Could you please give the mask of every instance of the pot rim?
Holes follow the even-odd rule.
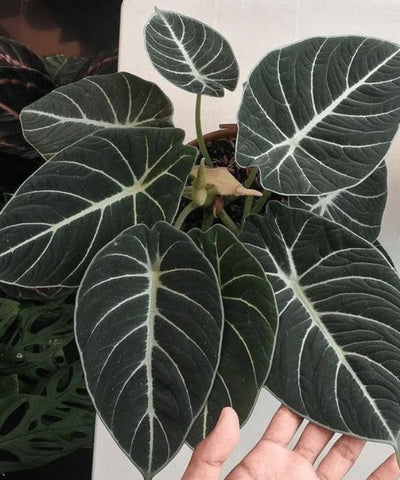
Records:
[[[236,137],[238,129],[237,124],[220,124],[220,129],[206,134],[203,137],[205,142],[207,142],[222,138],[232,137]],[[194,146],[198,146],[198,141],[195,139],[191,141],[186,145]]]

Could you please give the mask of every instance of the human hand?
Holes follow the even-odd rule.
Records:
[[[341,480],[353,465],[358,457],[365,443],[363,440],[343,435],[334,444],[315,470],[313,464],[333,435],[333,432],[312,423],[307,425],[293,450],[289,449],[288,445],[302,422],[302,418],[292,412],[286,406],[281,406],[274,416],[263,436],[255,447],[231,472],[224,480]],[[239,440],[239,424],[237,416],[233,409],[227,407],[222,410],[218,423],[212,432],[197,446],[181,480],[218,480],[223,465]],[[367,480],[397,480],[400,474],[395,455],[391,456],[368,476]]]

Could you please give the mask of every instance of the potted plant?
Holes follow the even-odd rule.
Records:
[[[244,424],[264,384],[279,399],[301,415],[337,431],[391,444],[399,452],[400,416],[400,278],[377,240],[386,194],[386,173],[384,159],[400,120],[400,47],[381,40],[354,36],[314,38],[268,53],[249,75],[239,110],[236,163],[247,171],[247,179],[242,183],[226,168],[213,166],[201,133],[200,106],[202,95],[222,96],[225,89],[236,87],[238,70],[231,47],[219,33],[196,20],[172,12],[156,11],[146,26],[146,43],[151,61],[159,71],[177,85],[196,94],[195,117],[202,160],[196,161],[197,149],[183,144],[184,131],[172,127],[172,105],[156,85],[126,73],[94,77],[57,89],[22,111],[22,124],[25,137],[48,161],[22,185],[0,214],[0,281],[26,288],[77,288],[75,331],[89,391],[97,412],[115,439],[147,479],[153,477],[173,457],[185,441],[194,446],[211,429],[222,407],[231,404]],[[241,220],[230,218],[227,208],[236,201],[241,207]]]

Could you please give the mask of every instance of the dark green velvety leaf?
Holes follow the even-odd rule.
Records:
[[[60,87],[23,110],[21,114],[21,121],[25,137],[42,156],[48,159],[86,136],[107,128],[152,127],[165,127],[172,126],[172,114],[173,110],[171,102],[155,84],[125,72],[120,72],[114,74],[93,76],[81,80],[72,84]]]
[[[215,381],[205,407],[193,426],[187,440],[193,447],[208,434],[215,424],[223,407],[232,406],[239,416],[240,425],[244,424],[253,408],[269,371],[271,362],[277,324],[277,313],[273,291],[260,265],[237,238],[223,226],[216,225],[204,232],[197,229],[190,232],[191,237],[211,262],[217,274],[224,308],[224,327],[221,357]]]
[[[144,225],[138,225],[127,229],[98,253],[87,270],[78,293],[75,321],[77,338],[89,391],[99,415],[122,449],[140,469],[145,479],[151,479],[178,451],[195,419],[202,409],[215,378],[221,346],[223,321],[222,302],[215,273],[210,263],[187,235],[164,222],[159,222],[151,229]]]
[[[30,469],[45,464],[74,451],[79,448],[90,447],[93,441],[94,413],[83,409],[69,406],[59,401],[41,396],[31,395],[10,395],[0,399],[0,472],[8,472],[25,469]]]
[[[298,197],[294,196],[288,197],[288,204],[292,207],[307,210],[339,223],[369,241],[374,242],[380,233],[382,218],[386,202],[387,192],[387,170],[384,162],[366,179],[359,184],[352,188],[339,190],[326,195],[318,196],[306,196]]]
[[[335,430],[391,444],[399,453],[400,414],[400,278],[387,260],[373,245],[335,223],[302,210],[291,209],[273,201],[265,216],[249,216],[241,239],[261,264],[275,291],[279,314],[279,327],[273,363],[267,386],[283,402],[303,416]]]
[[[238,116],[237,162],[241,167],[257,166],[260,170],[260,180],[265,189],[285,195],[322,195],[355,185],[370,175],[385,157],[397,130],[400,117],[400,49],[398,45],[377,39],[354,36],[342,37],[321,37],[305,40],[274,51],[265,56],[252,72],[246,85]]]
[[[26,181],[6,205],[0,217],[0,280],[5,283],[26,287],[46,288],[63,286],[68,287],[78,286],[86,267],[96,252],[124,229],[137,223],[153,224],[159,220],[172,221],[176,213],[185,182],[193,165],[197,150],[182,144],[184,134],[182,130],[169,128],[134,128],[130,129],[110,129],[86,137],[45,164]]]
[[[238,66],[232,50],[228,42],[217,31],[194,19],[174,12],[157,10],[146,25],[145,30],[146,49],[155,68],[168,80],[177,86],[192,93],[220,97],[224,95],[224,89],[234,90],[238,80]]]
[[[62,86],[78,80],[78,75],[81,70],[87,63],[88,59],[79,57],[69,57],[62,54],[53,55],[45,56],[43,59],[45,67],[50,77],[57,86]]]

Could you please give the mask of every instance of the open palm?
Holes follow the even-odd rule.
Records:
[[[340,437],[332,447],[315,470],[313,464],[329,441],[333,437],[333,432],[312,423],[307,425],[293,450],[289,449],[288,445],[302,422],[301,418],[282,405],[274,416],[264,435],[255,447],[232,471],[225,480],[341,480],[354,464],[365,444],[363,440],[344,435]],[[239,426],[237,416],[232,408],[224,408],[214,430],[196,448],[182,480],[218,480],[224,463],[229,456],[239,439]],[[399,476],[400,472],[393,454],[369,476],[367,480],[396,480]]]

